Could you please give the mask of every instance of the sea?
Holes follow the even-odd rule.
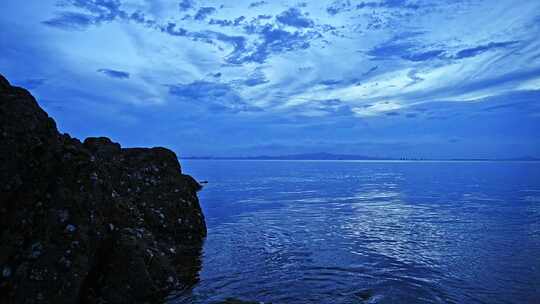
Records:
[[[540,162],[465,161],[369,161],[181,160],[183,172],[208,182],[198,194],[209,228],[201,257],[202,265],[198,282],[193,287],[171,296],[168,303],[218,303],[228,298],[266,303],[540,303]]]

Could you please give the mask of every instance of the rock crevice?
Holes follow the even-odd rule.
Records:
[[[0,76],[0,303],[153,303],[172,290],[185,288],[196,282],[200,265],[200,251],[207,230],[197,196],[200,185],[190,176],[182,174],[180,165],[175,154],[166,148],[123,148],[107,138],[88,138],[82,142],[66,134],[60,134],[53,119],[42,110],[29,92],[21,88],[11,86],[7,80]]]

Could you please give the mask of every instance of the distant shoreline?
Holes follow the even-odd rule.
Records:
[[[402,161],[425,161],[423,162],[435,161],[439,162],[444,161],[452,161],[459,162],[468,161],[483,162],[506,161],[540,161],[540,158],[531,156],[527,156],[507,158],[434,158],[412,157],[385,157],[349,154],[336,154],[324,152],[318,153],[291,154],[287,155],[267,155],[245,156],[231,156],[227,157],[221,156],[194,156],[180,157],[180,159],[191,160],[292,160],[315,161],[368,161],[372,162],[377,161],[391,162]]]
[[[295,161],[318,162],[354,162],[377,163],[388,163],[395,162],[393,163],[414,162],[488,162],[513,162],[536,163],[540,162],[540,159],[291,159],[269,158],[230,158],[208,157],[180,157],[179,160],[202,160],[225,161]]]
[[[540,161],[538,157],[527,156],[508,158],[433,158],[411,157],[383,157],[363,155],[347,154],[336,154],[324,152],[318,153],[308,153],[300,154],[278,155],[236,156],[223,157],[225,156],[194,156],[180,157],[180,159],[191,160],[271,160],[290,161],[294,160],[305,161],[351,161],[374,162],[417,162],[421,161],[426,162],[481,162],[517,161],[534,162]]]

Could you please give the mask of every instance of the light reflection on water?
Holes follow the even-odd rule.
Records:
[[[534,303],[540,300],[540,163],[445,163],[286,162],[184,161],[182,163],[186,173],[210,182],[200,194],[209,230],[204,252],[200,283],[191,291],[177,296],[173,303],[211,303],[229,297],[276,303]]]

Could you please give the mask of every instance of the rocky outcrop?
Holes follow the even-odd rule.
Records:
[[[0,303],[156,303],[171,290],[187,287],[195,282],[200,268],[200,251],[206,228],[196,193],[201,187],[192,177],[182,174],[176,155],[172,151],[162,148],[144,148],[125,149],[106,138],[88,138],[82,143],[77,139],[58,132],[54,120],[43,111],[28,91],[10,85],[6,79],[0,76]]]

